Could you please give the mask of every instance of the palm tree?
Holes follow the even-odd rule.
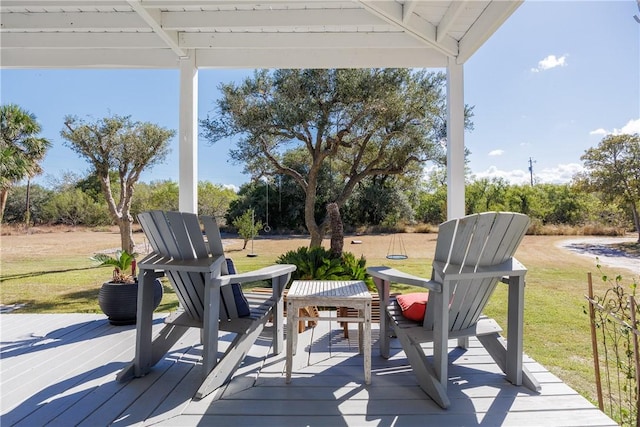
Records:
[[[26,178],[29,179],[42,172],[39,162],[44,158],[46,151],[51,145],[50,140],[35,137],[42,130],[34,115],[14,104],[0,105],[0,223],[2,219],[9,191],[14,184]]]

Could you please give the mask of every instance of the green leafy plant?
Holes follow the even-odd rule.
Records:
[[[363,256],[358,259],[352,254],[348,252],[344,252],[341,256],[336,256],[326,249],[322,247],[306,248],[308,247],[301,247],[296,250],[292,250],[280,256],[276,262],[283,264],[293,264],[297,266],[296,271],[292,273],[293,280],[363,280],[371,288],[373,288],[373,282],[366,272],[366,261]]]
[[[112,278],[112,282],[118,283],[129,284],[135,283],[136,266],[135,259],[136,253],[131,254],[124,250],[117,250],[114,256],[103,253],[95,254],[91,259],[95,261],[100,262],[100,266],[104,266],[106,265],[114,267]],[[131,275],[125,272],[131,268]]]

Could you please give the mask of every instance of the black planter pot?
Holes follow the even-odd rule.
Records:
[[[136,323],[137,309],[138,283],[132,284],[125,284],[109,282],[104,282],[99,292],[98,299],[99,305],[104,314],[108,317],[111,324],[116,325],[130,325]],[[154,282],[154,302],[153,309],[157,308],[161,301],[163,294],[163,289],[162,284],[158,278]]]

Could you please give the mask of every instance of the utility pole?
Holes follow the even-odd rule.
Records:
[[[529,161],[529,169],[528,167],[530,174],[530,183],[533,188],[534,183],[533,178],[533,163],[535,163],[535,162],[530,156]]]

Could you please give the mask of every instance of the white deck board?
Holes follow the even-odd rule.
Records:
[[[134,355],[135,327],[112,327],[102,315],[81,314],[37,315],[11,313],[0,315],[1,426],[51,425],[56,426],[147,425],[178,426],[202,425],[237,426],[347,426],[480,425],[611,426],[616,424],[585,399],[531,358],[525,357],[525,363],[543,385],[541,394],[511,385],[476,340],[472,339],[468,351],[452,350],[448,393],[452,403],[448,410],[442,410],[421,391],[399,345],[392,341],[391,359],[380,358],[377,348],[378,329],[373,329],[372,385],[365,386],[362,369],[363,357],[357,350],[357,327],[353,323],[349,341],[343,338],[340,325],[335,322],[322,322],[300,335],[291,384],[285,384],[285,354],[272,355],[269,327],[256,342],[231,382],[223,389],[199,401],[191,400],[201,381],[199,332],[195,329],[186,334],[147,376],[123,384],[115,382],[115,375]],[[222,346],[230,341],[230,335],[224,337]]]

